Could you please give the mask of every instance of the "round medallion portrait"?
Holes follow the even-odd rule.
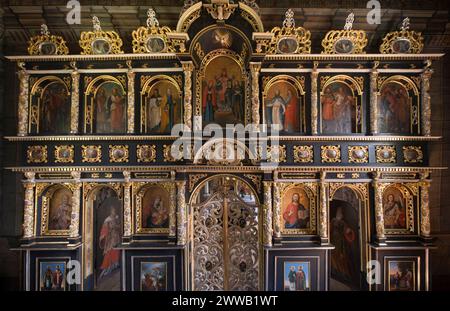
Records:
[[[310,152],[306,150],[300,150],[298,154],[301,159],[308,159],[310,156]]]
[[[331,159],[333,159],[337,157],[337,153],[336,150],[330,149],[329,148],[326,152],[326,156]]]
[[[57,48],[55,44],[51,42],[46,41],[39,44],[39,53],[42,55],[56,55],[57,51]]]
[[[111,46],[109,42],[107,40],[103,39],[98,39],[92,42],[92,48],[93,54],[109,54],[111,50]]]
[[[398,38],[392,42],[392,49],[394,53],[401,54],[405,54],[410,53],[411,47],[411,43],[409,39],[405,38]]]
[[[277,49],[279,53],[286,54],[292,54],[296,52],[298,48],[298,42],[293,38],[283,38],[279,40],[277,44]]]
[[[352,152],[352,156],[356,159],[363,159],[365,157],[365,153],[364,151],[360,149],[357,149]]]
[[[147,40],[146,45],[147,52],[152,53],[160,53],[165,51],[166,46],[164,40],[160,37],[151,37]]]
[[[334,45],[334,49],[335,53],[340,54],[350,54],[352,53],[354,49],[354,45],[352,41],[350,39],[346,38],[340,38],[340,39],[336,41]]]

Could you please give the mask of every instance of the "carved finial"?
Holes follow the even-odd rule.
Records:
[[[352,11],[348,16],[346,20],[346,23],[344,27],[344,30],[352,30],[354,19],[354,14]]]
[[[93,16],[92,20],[93,22],[93,27],[95,32],[99,32],[102,31],[100,22],[98,17],[97,16]]]
[[[405,31],[409,30],[410,26],[410,20],[407,16],[403,21],[402,23],[401,30],[401,31]]]
[[[294,11],[292,9],[288,9],[285,14],[285,18],[283,22],[283,26],[287,28],[291,28],[295,27]]]
[[[42,24],[41,27],[41,35],[44,36],[49,36],[50,34],[48,27],[46,24]]]
[[[151,28],[158,27],[159,27],[159,22],[156,17],[156,13],[151,7],[149,10],[148,8],[147,14],[148,18],[147,19],[147,27]]]

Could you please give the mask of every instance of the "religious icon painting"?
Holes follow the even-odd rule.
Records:
[[[145,45],[146,49],[148,53],[161,53],[165,51],[166,50],[166,46],[165,42],[162,37],[158,36],[153,36],[149,37]]]
[[[214,123],[224,127],[228,124],[241,124],[245,125],[245,115],[246,111],[245,107],[246,99],[244,75],[240,65],[232,58],[225,56],[219,56],[212,59],[207,65],[202,82],[202,93],[201,106],[204,126]]]
[[[304,186],[297,186],[289,187],[282,192],[281,203],[281,218],[282,234],[305,234],[312,233],[315,228],[315,219],[314,198],[306,191]]]
[[[301,102],[302,98],[299,93],[299,90],[290,82],[284,79],[280,79],[270,84],[264,96],[264,109],[265,123],[269,129],[281,132],[282,133],[297,133],[301,132],[302,122],[302,115],[304,115]]]
[[[349,39],[344,37],[337,40],[334,44],[334,52],[337,54],[352,54],[354,50],[355,45],[354,45],[353,41]]]
[[[361,132],[361,108],[358,102],[358,96],[355,92],[355,85],[347,79],[339,78],[325,84],[321,94],[321,129],[323,134],[349,134]]]
[[[283,54],[292,54],[296,53],[299,47],[296,37],[283,37],[278,41],[277,46],[277,52]]]
[[[413,205],[413,201],[409,192],[404,186],[396,185],[392,185],[385,189],[383,193],[383,201],[384,221],[385,229],[387,234],[406,234],[414,232]]]
[[[406,87],[401,83],[393,81],[384,84],[381,89],[378,99],[378,125],[380,133],[407,134],[411,133],[411,118],[412,100]]]
[[[95,254],[94,258],[95,274],[95,287],[99,290],[120,290],[120,260],[121,250],[118,248],[121,243],[123,230],[122,209],[122,203],[117,194],[111,187],[102,187],[96,194],[93,203],[94,215],[94,244]]]
[[[70,126],[71,104],[70,94],[67,89],[67,87],[63,82],[58,80],[59,81],[54,81],[45,86],[41,94],[39,112],[39,126],[38,133],[47,134],[66,134],[70,132]]]
[[[141,132],[149,134],[155,134],[170,135],[175,125],[182,124],[182,116],[183,112],[182,97],[181,91],[178,84],[171,77],[165,76],[150,78],[143,88],[141,112]]]
[[[286,261],[284,263],[284,267],[283,271],[284,275],[283,284],[283,291],[311,291],[310,270],[310,262]]]
[[[356,193],[350,187],[344,186],[336,190],[330,202],[329,220],[330,226],[330,241],[335,247],[330,254],[331,278],[351,288],[357,289],[360,288],[360,240],[359,238],[360,218],[359,214],[360,210],[360,200]]]
[[[416,264],[414,260],[394,260],[386,259],[387,263],[387,275],[387,279],[388,291],[416,291],[416,271],[415,264]]]
[[[56,261],[39,261],[39,282],[38,287],[39,291],[64,291],[68,290],[68,286],[66,286],[66,261]]]
[[[55,146],[54,154],[55,158],[55,163],[74,163],[74,145],[58,145],[60,146]]]
[[[43,210],[48,215],[42,215],[48,218],[43,220],[43,224],[47,223],[47,228],[43,228],[45,233],[56,233],[67,234],[70,227],[71,222],[72,204],[72,192],[68,188],[61,186],[52,186],[47,192],[44,196],[42,204],[43,206]]]
[[[47,146],[36,145],[34,146],[28,146],[27,151],[27,163],[47,163],[48,159],[48,157]]]
[[[169,233],[170,217],[170,195],[167,189],[158,185],[151,185],[139,192],[137,198],[137,207],[140,211],[137,213],[138,229],[138,233]]]
[[[126,117],[127,113],[126,104],[126,94],[121,84],[114,81],[106,81],[98,86],[95,92],[93,103],[93,108],[95,116],[94,119],[94,124],[95,133],[99,134],[112,133],[126,133]]]
[[[58,51],[58,49],[55,43],[48,41],[44,41],[39,44],[39,51],[40,55],[56,55]]]
[[[140,291],[167,291],[167,262],[141,262],[140,273]]]
[[[99,38],[99,39],[93,41],[92,44],[92,48],[93,54],[101,55],[108,54],[111,52],[111,45],[107,40]]]
[[[101,162],[102,154],[100,145],[87,145],[89,146],[82,145],[82,162],[93,163]]]

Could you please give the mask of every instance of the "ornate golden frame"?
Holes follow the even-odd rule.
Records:
[[[267,44],[262,44],[266,46],[266,54],[286,54],[279,50],[279,45],[281,41],[286,39],[290,39],[294,40],[297,44],[296,50],[289,54],[311,54],[311,32],[302,27],[295,27],[294,13],[292,9],[288,9],[285,14],[286,18],[283,22],[283,27],[275,27],[271,30],[272,38]]]
[[[348,40],[352,42],[353,46],[352,50],[348,53],[343,54],[363,54],[365,53],[364,49],[368,42],[367,36],[365,31],[361,30],[353,30],[352,28],[355,14],[351,13],[347,18],[346,23],[344,30],[333,30],[328,32],[322,41],[322,46],[324,49],[321,54],[342,54],[337,52],[335,47],[337,42],[341,40]]]
[[[205,56],[202,61],[200,68],[197,72],[196,77],[196,100],[194,112],[195,111],[194,117],[195,116],[201,117],[203,124],[203,114],[202,103],[203,99],[202,96],[203,80],[205,76],[205,72],[210,62],[219,57],[227,57],[232,60],[235,61],[240,68],[243,76],[245,87],[245,116],[244,121],[246,126],[250,121],[251,108],[250,105],[250,79],[248,74],[245,69],[244,59],[240,55],[233,51],[226,49],[218,49],[212,51]]]
[[[58,190],[64,188],[68,190],[73,194],[73,184],[67,183],[57,184],[49,183],[45,183],[37,194],[41,199],[41,235],[46,236],[68,236],[70,233],[70,228],[63,230],[48,230],[50,211],[50,202],[52,198],[54,193]],[[42,193],[45,190],[46,192],[43,196]],[[38,203],[38,200],[35,201]]]
[[[299,235],[311,235],[316,234],[317,230],[317,218],[316,220],[318,197],[317,199],[318,189],[318,183],[307,183],[279,183],[280,203],[279,220],[278,220],[281,227],[281,234],[286,236]],[[283,222],[283,206],[281,206],[283,198],[288,191],[293,188],[302,188],[305,192],[309,200],[310,218],[310,227],[306,229],[286,229],[282,226]]]
[[[262,119],[265,125],[266,123],[266,104],[268,93],[273,86],[279,83],[285,82],[290,84],[297,92],[297,94],[300,100],[299,105],[299,109],[300,117],[299,115],[300,124],[300,128],[302,132],[306,133],[306,111],[305,88],[305,76],[299,76],[295,78],[289,75],[278,75],[271,77],[263,77],[263,96],[262,107],[263,117]]]
[[[378,145],[380,146],[376,146],[376,159],[377,163],[395,163],[397,162],[396,157],[397,159],[396,146],[394,145]],[[383,152],[388,152],[392,155],[388,158],[384,158],[382,155]]]
[[[403,149],[403,159],[405,163],[409,163],[411,164],[418,163],[422,163],[424,158],[423,152],[421,146],[403,146],[402,151]],[[407,151],[408,152],[411,151],[416,152],[417,156],[415,159],[409,159],[406,155]]]
[[[415,210],[414,198],[418,199],[418,183],[409,183],[405,184],[395,183],[380,183],[379,187],[379,191],[381,191],[383,199],[383,214],[385,213],[384,206],[384,194],[387,189],[393,187],[401,192],[406,203],[405,210],[406,225],[406,229],[395,229],[385,228],[386,235],[410,235],[415,233]]]
[[[156,150],[156,145],[137,145],[137,159],[138,163],[147,163],[156,162],[156,155],[157,157]],[[143,154],[147,151],[149,153],[148,157]]]
[[[379,99],[381,99],[381,92],[384,87],[389,83],[393,83],[397,84],[401,86],[406,90],[410,100],[409,102],[410,114],[410,134],[414,134],[415,128],[419,134],[421,129],[421,124],[420,93],[419,89],[420,85],[420,77],[409,77],[401,75],[394,75],[392,76],[382,76],[378,78],[378,89],[377,94]],[[377,102],[377,106],[381,103]],[[380,131],[381,134],[385,133]]]
[[[349,163],[368,163],[369,161],[369,147],[367,146],[348,146],[348,155]],[[358,152],[359,151],[363,152],[363,156],[360,158],[354,155],[354,152]]]
[[[109,145],[109,159],[111,163],[128,163],[129,161],[129,146],[127,145]],[[115,154],[116,151],[121,151],[123,152],[123,156],[121,157],[117,157]]]
[[[103,31],[101,28],[99,19],[95,16],[93,16],[93,31],[86,32],[82,32],[80,37],[79,44],[82,49],[81,55],[117,54],[123,54],[121,48],[123,44],[122,40],[117,32],[113,31]],[[109,45],[109,50],[105,53],[94,53],[93,45],[97,40],[101,40],[105,42]]]
[[[386,34],[380,47],[380,53],[385,54],[402,54],[395,51],[393,45],[398,40],[405,40],[409,41],[410,46],[408,51],[403,54],[420,54],[422,52],[424,45],[424,39],[421,32],[417,32],[409,30],[409,18],[404,18],[400,31],[388,32],[390,33]]]
[[[101,162],[102,154],[102,146],[100,145],[82,145],[82,162],[85,163],[85,162],[90,163],[99,163]],[[93,148],[97,152],[97,156],[95,157],[89,157],[89,155],[87,153],[89,148]]]
[[[325,89],[330,85],[334,83],[342,83],[349,87],[352,92],[353,97],[356,99],[355,106],[356,133],[362,133],[364,124],[363,109],[362,105],[363,103],[363,99],[364,77],[362,76],[353,77],[346,75],[337,75],[333,76],[320,76],[320,98],[318,99],[319,111],[319,116],[320,130],[322,133],[323,129],[322,111],[323,111],[321,98],[324,94]]]
[[[294,163],[313,163],[314,161],[314,149],[313,145],[302,145],[300,146],[295,146],[293,147],[294,159]],[[309,154],[306,156],[300,156],[302,155],[300,154],[305,152]]]
[[[38,79],[34,77],[30,78],[30,81],[32,84],[31,90],[29,96],[29,107],[28,130],[29,134],[33,132],[33,127],[35,127],[35,131],[38,135],[40,132],[40,117],[41,105],[43,100],[43,96],[47,88],[52,85],[56,83],[62,84],[65,88],[67,96],[70,98],[71,96],[71,78],[67,76],[62,78],[52,75],[48,76],[44,76]],[[69,101],[69,105],[71,105],[71,101]]]
[[[48,29],[47,25],[43,24],[41,27],[41,34],[33,37],[29,40],[28,45],[28,51],[29,55],[44,55],[48,56],[55,55],[65,55],[70,54],[65,41],[62,36],[51,35]],[[45,44],[52,44],[55,48],[55,53],[50,55],[42,53],[42,46]]]
[[[147,99],[153,89],[158,83],[163,82],[167,82],[173,85],[176,89],[178,93],[179,99],[179,104],[181,109],[180,113],[181,117],[180,123],[183,123],[184,108],[183,101],[182,78],[179,76],[175,78],[171,76],[166,75],[162,75],[148,76],[141,76],[141,80],[140,105],[140,125],[141,133],[147,133],[147,118],[148,104]]]
[[[48,156],[47,145],[35,145],[33,146],[28,146],[27,151],[27,163],[35,163],[33,164],[42,163],[47,163],[48,161]],[[43,157],[39,158],[35,158],[34,155],[35,152],[41,152]]]
[[[339,145],[327,145],[325,146],[321,146],[321,162],[324,163],[340,163],[342,162],[341,155],[341,146]],[[334,157],[330,157],[328,154],[329,151],[334,151],[336,155]]]
[[[132,186],[133,191],[134,203],[133,208],[135,215],[135,226],[137,234],[170,234],[171,228],[175,226],[176,216],[176,183],[170,182],[153,182],[149,183],[145,182],[135,182]],[[169,198],[169,228],[144,228],[142,225],[142,200],[148,188],[152,187],[159,187],[163,189],[168,192]]]
[[[157,20],[155,11],[153,9],[149,9],[147,13],[148,18],[147,21],[147,27],[142,26],[132,32],[132,41],[133,53],[139,53],[137,54],[148,53],[157,53],[176,52],[176,49],[170,45],[168,39],[167,34],[172,32],[170,28],[166,26],[162,27],[159,26],[159,21]],[[161,40],[164,44],[163,50],[156,52],[149,50],[147,45],[148,41],[153,38],[157,38]]]
[[[74,145],[59,145],[54,147],[55,150],[54,151],[55,163],[74,163]],[[69,152],[69,154],[67,158],[60,156],[60,152],[65,150]]]
[[[118,84],[123,92],[124,98],[124,102],[126,107],[123,111],[128,111],[128,98],[127,94],[125,77],[116,77],[109,75],[101,75],[94,78],[85,75],[85,88],[84,111],[84,133],[88,133],[92,134],[94,129],[95,111],[95,105],[94,101],[98,90],[104,83],[108,83],[112,82]]]

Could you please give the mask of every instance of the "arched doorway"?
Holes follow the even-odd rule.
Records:
[[[120,262],[121,251],[117,248],[121,243],[123,231],[122,203],[121,192],[108,186],[98,186],[88,192],[85,209],[84,234],[84,278],[87,282],[85,289],[89,290],[110,291],[117,291],[121,290]]]
[[[197,290],[260,290],[260,257],[259,210],[259,201],[257,195],[250,185],[238,177],[227,175],[219,175],[208,179],[198,186],[191,198],[191,210],[193,217],[191,228],[193,245],[192,252],[192,289]]]
[[[366,238],[365,234],[366,230],[364,217],[365,213],[365,202],[359,191],[348,185],[344,185],[335,190],[331,197],[329,214],[330,220],[330,242],[335,248],[331,250],[330,259],[330,290],[359,290],[363,289],[362,274],[364,271],[362,263],[365,261],[365,242]]]

